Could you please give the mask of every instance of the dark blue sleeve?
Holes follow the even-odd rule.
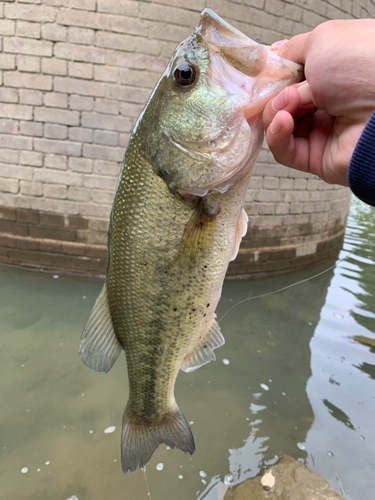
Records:
[[[375,111],[366,126],[356,146],[350,162],[348,173],[348,180],[349,186],[353,193],[362,201],[372,206],[375,206]]]

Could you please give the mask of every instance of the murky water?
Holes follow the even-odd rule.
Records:
[[[305,462],[309,468],[322,474],[346,500],[373,500],[375,487],[375,212],[357,201],[353,206],[344,247],[340,258],[359,248],[356,253],[333,269],[311,280],[277,293],[243,303],[227,314],[221,323],[227,344],[216,351],[218,360],[190,374],[180,373],[176,388],[176,398],[195,435],[196,451],[193,457],[160,446],[147,467],[147,477],[152,500],[221,499],[226,483],[237,483],[254,476],[285,453]],[[128,391],[125,360],[121,357],[108,375],[92,372],[79,361],[78,348],[80,333],[101,286],[101,281],[64,277],[0,268],[0,498],[6,500],[24,499],[33,500],[147,500],[147,488],[142,471],[123,476],[119,462],[120,426]],[[274,291],[318,273],[329,267],[332,262],[311,270],[272,278],[249,281],[226,281],[218,312],[219,318],[236,303],[246,298]]]

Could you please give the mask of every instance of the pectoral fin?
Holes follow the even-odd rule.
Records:
[[[187,224],[181,241],[179,256],[179,261],[184,264],[189,263],[195,264],[199,258],[205,257],[211,253],[212,245],[216,227],[218,210],[216,210],[209,206],[204,199],[200,199]]]
[[[232,252],[230,256],[229,261],[234,261],[237,256],[242,238],[247,233],[248,221],[248,217],[244,209],[242,208],[238,219],[236,224],[235,233],[232,250]]]
[[[87,367],[100,372],[108,372],[116,361],[122,349],[122,347],[117,338],[114,331],[108,301],[106,283],[103,287],[93,307],[81,336],[79,351],[80,357],[82,361]]]
[[[213,351],[213,350],[221,346],[226,342],[221,332],[219,325],[215,319],[215,314],[208,328],[206,333],[201,340],[192,353],[188,354],[180,368],[183,372],[191,372],[208,363],[217,359]]]

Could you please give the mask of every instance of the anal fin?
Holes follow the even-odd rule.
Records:
[[[216,359],[216,357],[213,351],[224,344],[225,340],[221,332],[220,327],[216,320],[215,321],[215,314],[208,328],[206,333],[202,338],[196,347],[185,359],[180,369],[185,372],[191,372]]]
[[[108,301],[106,285],[105,283],[95,303],[82,333],[79,350],[80,357],[82,361],[87,367],[100,372],[108,372],[116,361],[122,349],[122,347],[117,338],[113,326]]]

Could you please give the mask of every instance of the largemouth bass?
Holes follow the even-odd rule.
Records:
[[[236,257],[242,236],[247,232],[247,218],[243,206],[249,178],[263,139],[261,112],[267,101],[286,86],[302,79],[302,67],[279,57],[268,48],[253,41],[221,19],[211,9],[204,9],[198,25],[190,37],[178,46],[139,119],[131,136],[125,155],[112,209],[108,238],[108,256],[106,281],[89,317],[81,337],[80,356],[85,365],[97,371],[108,372],[123,349],[126,355],[129,380],[129,399],[124,412],[121,443],[122,467],[125,473],[144,466],[161,443],[191,454],[195,448],[193,435],[174,398],[174,384],[180,369],[189,372],[215,359],[213,350],[225,343],[215,316],[228,263]]]

